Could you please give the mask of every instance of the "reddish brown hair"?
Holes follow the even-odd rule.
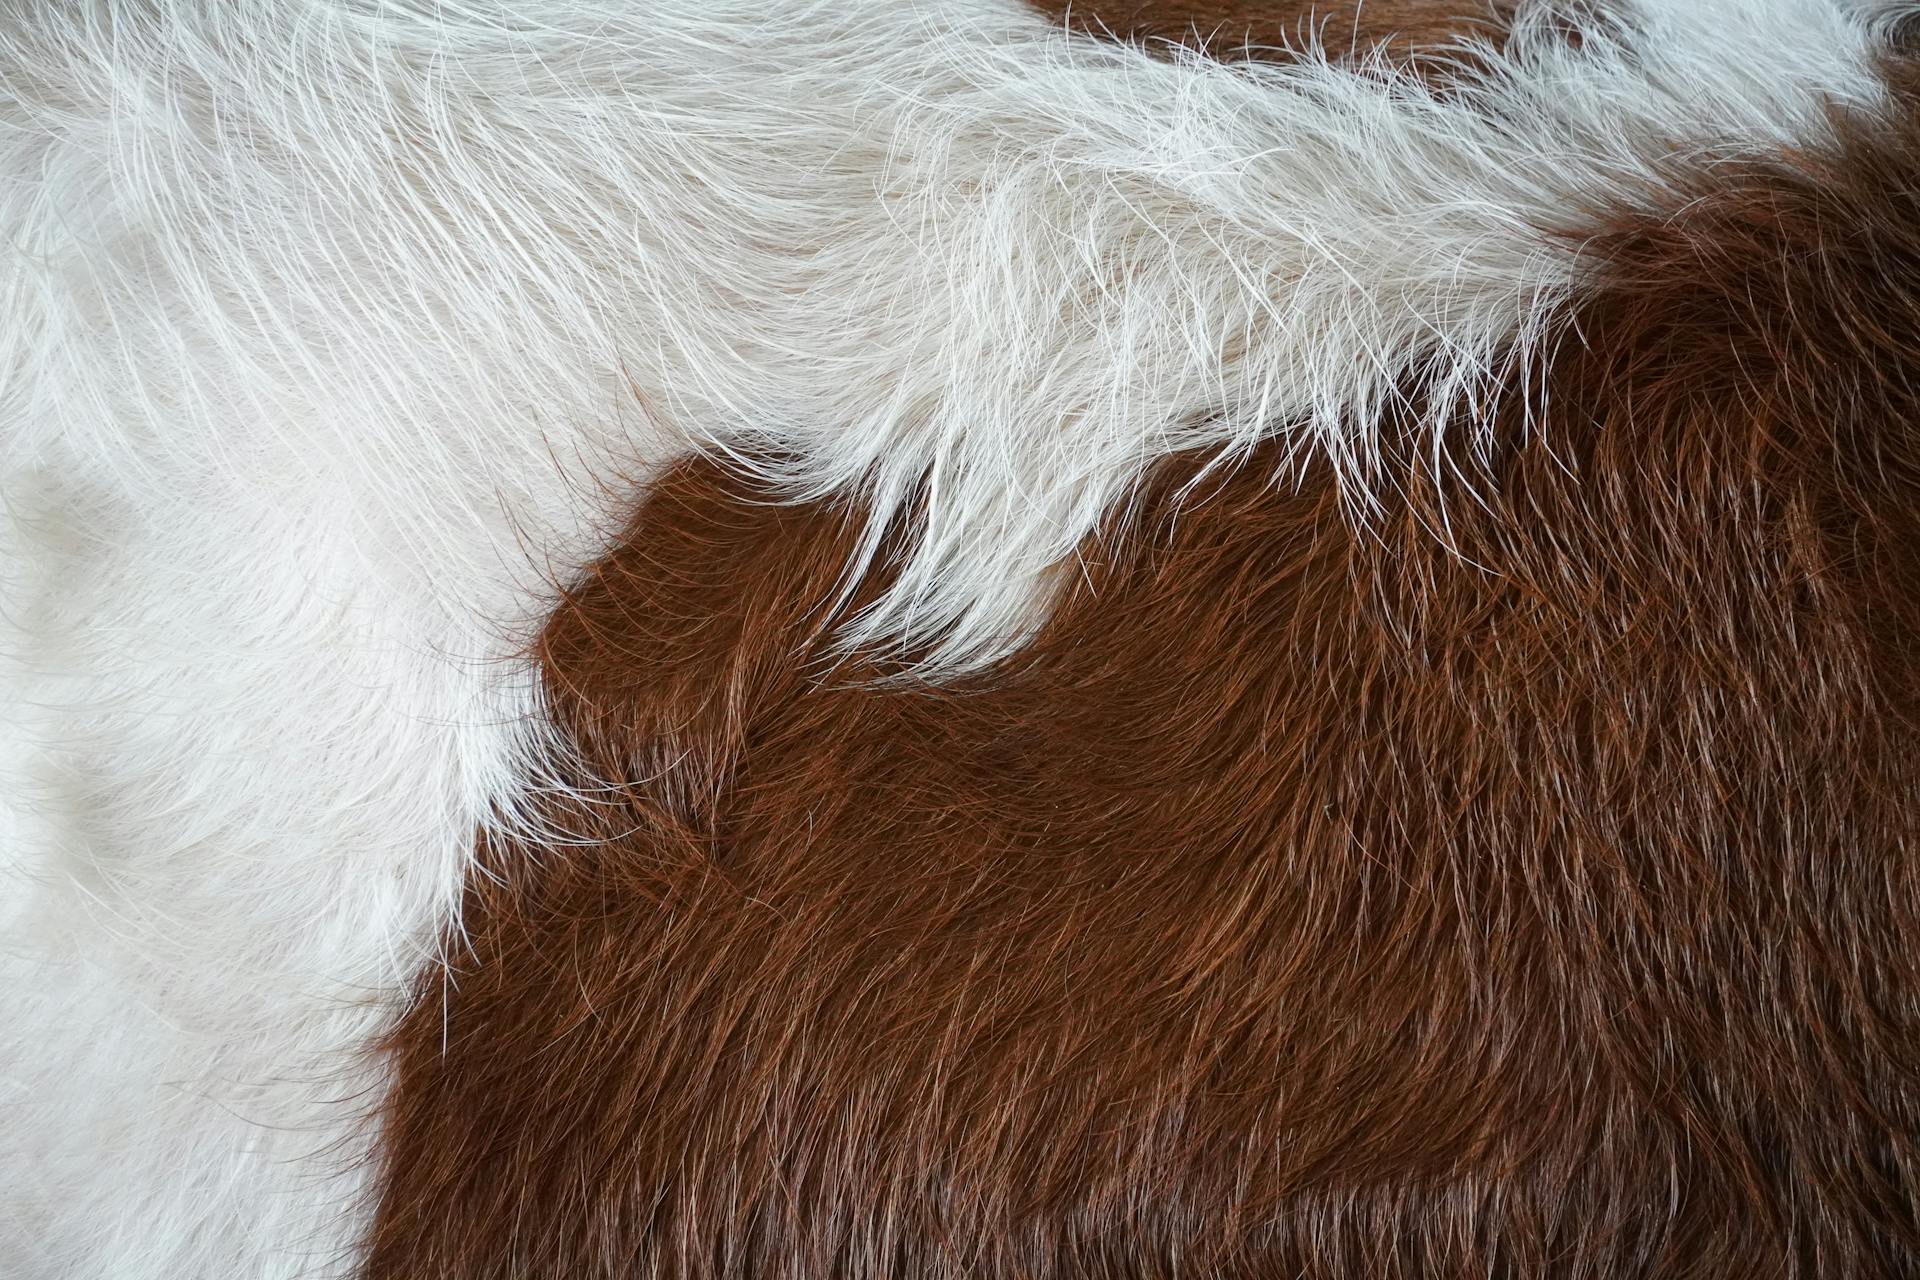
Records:
[[[1271,4],[1253,0],[1028,0],[1032,6],[1080,31],[1138,42],[1150,48],[1180,45],[1224,57],[1274,58],[1316,42],[1335,58],[1383,51],[1391,60],[1405,61],[1449,47],[1469,36],[1480,36],[1497,42],[1515,7],[1509,0],[1291,0]]]
[[[889,670],[836,656],[829,642],[854,512],[776,505],[707,463],[687,463],[658,483],[620,545],[557,610],[539,646],[555,716],[606,789],[549,806],[567,840],[483,849],[451,975],[430,974],[399,1029],[371,1277],[1314,1277],[1337,1280],[1449,1277],[1900,1277],[1920,1260],[1920,863],[1916,863],[1920,515],[1920,129],[1846,123],[1837,151],[1675,177],[1675,202],[1660,216],[1600,215],[1587,251],[1606,268],[1548,364],[1523,378],[1492,421],[1460,421],[1442,448],[1387,424],[1384,510],[1356,520],[1322,469],[1276,484],[1274,455],[1193,485],[1199,459],[1167,465],[1126,522],[1086,549],[1080,585],[1019,656],[957,688],[874,683]]]

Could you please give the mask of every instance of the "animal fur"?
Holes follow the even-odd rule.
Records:
[[[1899,8],[1834,0],[1300,6],[1037,10],[1009,0],[838,3],[10,0],[0,12],[0,929],[0,1276],[735,1276],[1894,1277],[1920,1266],[1920,872],[1913,858],[1920,104]]]

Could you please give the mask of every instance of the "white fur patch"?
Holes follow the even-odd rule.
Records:
[[[1276,433],[1334,457],[1364,500],[1372,418],[1412,372],[1463,398],[1492,394],[1583,278],[1578,251],[1543,235],[1598,205],[1641,202],[1670,166],[1819,141],[1825,104],[1877,102],[1864,9],[1845,0],[1676,0],[1638,5],[1617,35],[1572,48],[1523,31],[1482,80],[1443,97],[1384,73],[1305,63],[1235,69],[1066,36],[1010,0],[555,0],[510,4],[415,0],[0,1],[0,1002],[0,1276],[292,1278],[351,1267],[380,1078],[365,1049],[454,916],[473,836],[521,793],[541,735],[524,642],[552,583],[603,547],[648,471],[690,447],[734,453],[797,495],[860,490],[882,523],[917,494],[926,504],[921,536],[897,588],[863,620],[863,639],[936,643],[934,673],[1000,654],[1040,617],[1059,566],[1158,456],[1198,446],[1235,456]]]

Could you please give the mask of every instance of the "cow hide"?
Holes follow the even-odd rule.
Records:
[[[0,1277],[32,1280],[1893,1280],[1920,1274],[1920,55],[1907,7],[1842,0],[1075,0],[0,0]]]

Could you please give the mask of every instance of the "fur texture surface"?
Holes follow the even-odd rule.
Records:
[[[1067,1051],[1127,1055],[1174,1125],[1184,1078],[1238,1087],[1298,996],[1242,1007],[1218,985],[1259,974],[1234,923],[1332,961],[1346,918],[1401,966],[1315,997],[1328,1055],[1253,1087],[1317,1098],[1327,1166],[1368,1183],[1342,1220],[1381,1228],[1335,1277],[1469,1258],[1465,1238],[1400,1241],[1392,1179],[1437,1151],[1489,1160],[1457,1195],[1500,1198],[1499,1161],[1546,1162],[1570,1221],[1617,1234],[1590,1274],[1717,1274],[1746,1248],[1780,1274],[1895,1274],[1911,1248],[1913,1009],[1908,770],[1904,444],[1860,451],[1907,421],[1913,300],[1880,284],[1910,267],[1911,97],[1890,65],[1896,9],[1835,0],[1530,4],[1483,28],[1484,7],[1398,5],[1459,56],[1441,81],[1330,35],[1298,6],[1296,55],[1247,64],[1092,34],[1164,35],[1169,23],[1077,22],[1006,0],[429,3],[425,0],[6,0],[0,19],[0,1274],[33,1278],[498,1274],[563,1258],[579,1273],[717,1274],[783,1255],[796,1275],[858,1273],[833,1232],[757,1237],[751,1197],[645,1214],[594,1198],[593,1175],[728,1159],[728,1140],[669,1109],[548,1162],[529,1154],[571,1131],[458,1131],[445,1074],[494,1049],[538,1057],[514,1012],[546,955],[629,992],[611,1047],[553,1059],[609,1074],[534,1080],[581,1112],[650,1080],[626,1039],[720,1006],[775,1037],[779,1012],[725,994],[751,977],[727,914],[673,924],[722,857],[651,874],[615,864],[655,823],[718,840],[759,785],[741,733],[760,725],[801,759],[828,720],[895,704],[797,701],[793,684],[849,654],[937,706],[911,743],[952,753],[983,808],[972,892],[995,892],[985,934],[902,954],[915,971],[1040,963],[1009,885],[1055,913],[1063,981],[1164,969],[1226,1056],[1130,1039],[1030,1047],[951,1086],[982,1108]],[[1300,898],[1181,899],[1180,877],[1245,833],[1175,826],[1164,867],[1081,900],[1045,894],[1046,868],[1092,877],[1134,803],[1142,839],[1181,793],[1139,738],[1240,779],[1273,740],[1395,743],[1404,813],[1454,814],[1423,843],[1382,810],[1385,870],[1454,905],[1432,917],[1373,871]],[[1333,666],[1336,630],[1262,650],[1254,617],[1164,590],[1101,620],[1097,547],[1177,536],[1186,500],[1259,529],[1215,605],[1301,591],[1347,628],[1366,596],[1434,681],[1565,801],[1489,810],[1563,852],[1482,880],[1461,865],[1491,762],[1446,755],[1411,686]],[[1031,1186],[1053,1211],[1144,1214],[1139,1275],[1177,1266],[1129,1155],[1061,1167],[1120,1101],[1118,1075],[1064,1078],[1055,1156],[1035,1101],[951,1130],[873,1081],[836,1096],[860,1125],[753,1130],[811,1143],[902,1138]],[[1389,994],[1397,1053],[1489,995],[1476,904],[1579,956],[1543,973],[1514,952],[1516,1022],[1482,1021],[1434,1079],[1365,1078],[1405,1127],[1459,1104],[1437,1135],[1339,1129],[1339,1016]],[[884,1161],[787,1191],[907,1252],[856,1255],[871,1274],[933,1274],[940,1231],[983,1232],[944,1256],[1014,1273],[1095,1262],[1019,1241],[1013,1206],[974,1194],[954,1219],[914,1217]],[[1604,1148],[1639,1105],[1669,1126],[1607,1168],[1704,1179],[1703,1235],[1638,1235],[1577,1189],[1588,1148],[1488,1127],[1541,1105]],[[1211,739],[1059,628],[1177,630],[1180,608],[1234,684]],[[685,469],[740,508],[618,596],[594,602]],[[718,577],[689,667],[640,604],[732,552],[752,528],[777,581]],[[1018,737],[1055,706],[1105,751],[1143,771],[1132,799],[1071,792],[1072,749],[1022,757]],[[1732,814],[1697,863],[1641,834],[1569,839],[1567,827],[1642,802],[1657,773],[1672,823]],[[1246,822],[1299,824],[1386,756],[1350,754],[1311,787],[1248,782]],[[1602,1054],[1584,1103],[1501,1072],[1520,1042]],[[439,1201],[507,1228],[539,1210],[576,1234],[455,1250]],[[1074,929],[1137,927],[1151,886],[1203,933],[1090,951]],[[857,952],[845,979],[784,970],[809,1018],[892,970],[894,952]],[[1771,1093],[1673,1056],[1754,1054],[1760,1027],[1785,1028]],[[962,906],[885,841],[860,856],[902,873],[907,926]],[[1192,1186],[1309,1195],[1274,1166],[1211,1164]],[[760,1077],[769,1105],[834,1104],[825,1066]],[[1559,620],[1473,632],[1519,606],[1454,577],[1476,563]],[[730,1040],[656,1043],[661,1071],[719,1070]],[[756,649],[729,593],[752,590],[792,634]],[[605,900],[634,932],[542,949]],[[477,1201],[459,1185],[506,1154],[533,1179]],[[768,506],[797,499],[840,520],[822,543]],[[1618,1042],[1598,1035],[1604,994],[1645,1002]],[[1800,591],[1788,629],[1749,634],[1748,613]],[[1698,1023],[1740,967],[1766,992]],[[793,834],[824,778],[769,800]],[[1592,737],[1539,738],[1547,720],[1618,729],[1591,760]],[[1409,558],[1362,575],[1348,558],[1399,537]],[[1737,728],[1760,746],[1716,768],[1713,745]],[[1568,495],[1547,471],[1571,458],[1595,488]],[[1649,728],[1647,706],[1692,709],[1684,732]],[[1263,1109],[1237,1142],[1306,1124]],[[962,806],[902,812],[939,837]],[[1565,1260],[1486,1246],[1487,1267]],[[906,748],[882,733],[846,779]],[[1796,1122],[1782,1099],[1842,1089]],[[1199,1135],[1236,1122],[1190,1098]],[[1164,715],[1114,719],[1123,691]]]
[[[1035,6],[1077,29],[1154,48],[1183,47],[1231,60],[1296,60],[1304,53],[1318,54],[1335,61],[1385,60],[1439,66],[1451,55],[1472,50],[1477,42],[1502,43],[1520,6],[1504,0],[1436,4],[1429,0],[1332,0],[1326,3],[1250,3],[1245,0],[1102,0],[1082,4],[1063,0],[1044,0]],[[1562,20],[1572,14],[1563,7]]]

